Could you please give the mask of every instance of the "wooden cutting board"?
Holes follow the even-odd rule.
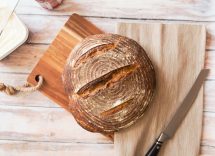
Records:
[[[76,14],[73,14],[68,20],[58,34],[38,63],[30,74],[27,80],[30,84],[34,85],[37,83],[36,80],[37,75],[39,75],[43,76],[44,80],[45,80],[40,91],[47,96],[52,100],[66,109],[69,110],[68,106],[69,102],[68,96],[65,94],[61,76],[67,59],[71,51],[77,43],[79,43],[81,40],[90,35],[98,34],[103,33],[103,32],[91,23],[82,17]]]
[[[204,66],[205,45],[206,37],[205,27],[198,25],[159,24],[130,24],[120,23],[117,28],[117,33],[134,39],[141,44],[148,54],[154,64],[156,72],[157,84],[157,91],[153,102],[149,107],[142,119],[132,126],[115,134],[114,137],[115,156],[144,156],[147,151],[170,119],[191,87],[200,71]],[[173,138],[166,143],[162,148],[159,156],[195,156],[199,155],[199,150],[202,125],[203,101],[203,90],[202,88],[196,100],[188,114]]]

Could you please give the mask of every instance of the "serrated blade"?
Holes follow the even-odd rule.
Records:
[[[209,71],[209,69],[202,69],[197,78],[192,87],[184,99],[174,115],[163,132],[168,138],[171,138],[174,134],[180,125],[182,121],[185,117],[190,108],[195,101],[195,100],[198,95],[199,90],[200,90],[203,83],[205,79],[208,75]]]

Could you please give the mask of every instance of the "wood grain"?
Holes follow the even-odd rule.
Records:
[[[215,127],[215,123],[214,119],[215,117],[215,113],[208,112],[204,114],[204,116],[203,129],[204,133],[202,133],[202,139],[203,137],[202,144],[203,145],[210,145],[214,146],[215,144],[215,136],[214,129],[211,127]]]
[[[214,91],[215,87],[215,81],[206,81],[205,84],[204,100],[204,111],[209,112],[214,112],[215,114],[215,89]]]
[[[27,0],[22,0],[17,7],[16,12],[20,14],[32,14],[55,15],[70,15],[75,12],[81,15],[90,16],[106,17],[125,18],[133,18],[146,19],[144,18],[153,19],[171,19],[184,20],[207,21],[214,21],[215,17],[214,16],[215,5],[213,0],[206,1],[194,0],[166,0],[164,4],[163,1],[155,0],[147,1],[149,0],[135,0],[135,2],[128,0],[118,0],[117,2],[113,0],[102,0],[98,1],[92,0],[81,0],[83,1],[75,0],[65,0],[62,5],[53,11],[48,11],[40,7],[36,2]]]
[[[201,148],[201,152],[199,156],[213,156],[215,152],[215,148],[212,146],[202,146]]]
[[[208,79],[213,79],[214,81],[215,77],[215,67],[214,69],[215,65],[215,61],[214,63],[215,57],[215,51],[208,51],[207,53],[206,51],[205,66],[206,68],[210,68],[211,69],[209,74]]]
[[[39,92],[33,92],[35,93],[30,93],[20,96],[7,96],[6,94],[0,93],[0,106],[14,106],[31,107],[49,107],[54,108],[58,107],[59,109],[59,106],[57,105],[45,96],[43,95]],[[1,73],[0,71],[0,82],[4,82],[4,83],[16,86],[18,85],[22,85],[25,83],[28,76],[28,74],[10,73]],[[12,117],[11,120],[13,119]]]
[[[6,106],[0,106],[0,114],[3,118],[0,118],[0,123],[7,121],[7,124],[1,124],[0,129],[0,140],[14,140],[14,139],[22,141],[23,140],[30,140],[28,141],[34,140],[41,141],[68,142],[73,143],[78,142],[93,143],[112,143],[109,139],[102,135],[97,133],[91,133],[85,130],[78,125],[70,113],[61,108],[44,108],[42,109],[38,107],[28,107]]]
[[[71,143],[65,143],[45,142],[36,142],[20,141],[0,140],[0,155],[5,156],[39,156],[37,155],[43,156],[47,155],[48,156],[57,156],[61,155],[66,156],[70,155],[79,156],[87,156],[85,155],[94,156],[108,156],[113,155],[113,145],[107,144],[83,144],[77,143],[79,144]]]
[[[2,155],[6,155],[9,153],[14,156],[21,156],[19,155],[26,156],[50,155],[54,156],[65,155],[65,156],[70,155],[75,155],[84,156],[88,155],[99,156],[109,156],[114,154],[113,151],[113,144],[89,144],[77,143],[79,144],[73,143],[68,143],[44,142],[30,141],[32,142],[26,141],[22,141],[4,140],[0,140],[0,154]],[[213,147],[207,146],[202,146],[201,148],[201,152],[200,156],[211,156],[213,155],[215,151]]]
[[[109,139],[99,134],[90,133],[80,128],[73,118],[68,112],[61,108],[43,108],[39,107],[1,106],[0,109],[0,116],[4,116],[4,118],[0,118],[1,124],[0,140],[17,140],[21,141],[23,140],[31,142],[33,141],[62,143],[60,142],[73,143],[86,143],[90,144],[99,143],[104,144],[111,143]],[[205,112],[204,115],[204,127],[202,135],[202,146],[211,146],[211,151],[213,146],[215,148],[215,137],[214,133],[215,129],[214,122],[215,124],[215,113]],[[59,122],[63,124],[64,126],[59,127]],[[23,127],[24,125],[28,127],[29,131]],[[7,119],[7,123],[4,123],[5,119]],[[10,129],[15,126],[17,128]],[[22,123],[17,125],[16,123]],[[63,130],[64,134],[61,134]],[[64,128],[67,127],[67,129]]]
[[[30,73],[30,72],[37,63],[44,53],[48,46],[46,45],[39,45],[31,44],[27,44],[25,45],[24,45],[15,50],[15,51],[0,62],[0,72],[17,73]],[[18,60],[20,61],[17,61]]]
[[[53,40],[57,33],[69,17],[70,16],[48,16],[36,15],[32,16],[26,15],[18,15],[21,19],[27,26],[30,30],[30,37],[28,41],[30,43],[36,43],[49,44]],[[165,20],[152,20],[144,19],[146,20],[130,19],[121,19],[101,18],[87,17],[86,19],[88,20],[94,24],[99,28],[105,32],[114,33],[117,22],[122,22],[133,23],[131,22],[140,23],[172,23],[185,24],[185,23],[189,24],[198,23],[196,22],[192,21],[185,21]],[[209,50],[215,49],[215,22],[198,22],[199,23],[197,24],[203,24],[206,26],[207,30],[207,39],[206,48]],[[55,21],[55,24],[52,24],[52,21]]]
[[[58,142],[64,142],[73,143],[77,142],[88,143],[111,143],[109,139],[99,134],[93,133],[88,132],[84,130],[77,124],[73,118],[70,113],[61,108],[47,108],[35,107],[13,106],[0,106],[0,115],[5,117],[0,119],[1,123],[3,123],[7,118],[7,123],[2,124],[1,125],[0,140],[25,140],[31,141],[35,140],[39,141]],[[214,122],[215,124],[215,113],[205,112],[204,115],[204,126],[202,136],[202,145],[206,146],[210,145],[215,147],[215,137],[214,133],[215,129]],[[11,129],[15,125],[17,126],[12,132]],[[66,126],[60,126],[59,128],[59,122]],[[22,123],[17,125],[16,123]],[[62,135],[61,132],[65,132]],[[27,125],[28,129],[25,128]]]
[[[115,134],[114,142],[115,152],[116,156],[129,156],[144,155],[169,121],[192,85],[200,71],[204,66],[205,44],[205,40],[206,34],[204,26],[196,25],[186,25],[168,24],[164,25],[158,24],[125,24],[123,23],[118,25],[117,33],[130,37],[141,44],[151,59],[155,67],[157,78],[157,94],[156,94],[153,102],[148,109],[142,119],[132,126]],[[182,124],[173,139],[169,140],[161,150],[160,155],[169,156],[173,155],[178,156],[184,155],[195,156],[199,154],[199,150],[201,134],[203,105],[203,88],[199,93],[199,94],[196,100]],[[188,32],[191,35],[187,35]]]
[[[83,18],[76,14],[73,14],[69,19],[61,30],[58,34],[55,39],[44,54],[29,76],[27,81],[31,84],[34,85],[38,82],[36,82],[36,77],[37,75],[41,75],[44,79],[45,81],[40,91],[58,104],[65,108],[65,109],[69,110],[68,106],[69,102],[69,100],[67,94],[65,93],[62,81],[62,75],[65,64],[68,57],[70,53],[74,46],[78,43],[84,38],[90,35],[102,33],[102,31],[100,30],[92,24]]]

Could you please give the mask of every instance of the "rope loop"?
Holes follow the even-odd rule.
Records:
[[[38,78],[38,82],[36,86],[31,86],[29,85],[31,84],[27,83],[22,86],[18,86],[16,87],[9,85],[7,85],[3,83],[0,83],[0,92],[4,92],[8,95],[14,95],[20,92],[32,92],[37,90],[40,89],[43,83],[43,77],[39,75]]]

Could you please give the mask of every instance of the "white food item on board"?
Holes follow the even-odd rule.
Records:
[[[26,41],[29,33],[27,28],[21,21],[17,16],[15,13],[13,13],[8,20],[7,24],[4,28],[2,33],[0,36],[0,61],[12,52]],[[5,19],[4,19],[6,14],[10,13],[10,9],[4,5],[0,4],[0,24],[2,21],[3,23]]]

